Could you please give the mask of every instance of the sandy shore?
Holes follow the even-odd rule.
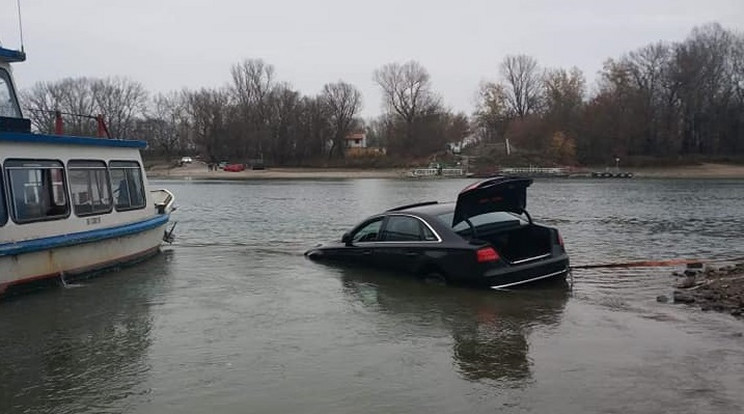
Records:
[[[262,170],[246,170],[241,172],[209,171],[205,164],[194,163],[182,167],[170,168],[154,168],[147,171],[148,179],[176,179],[235,180],[266,179],[294,179],[298,178],[311,179],[371,178],[403,178],[408,171],[401,169],[357,169],[323,168],[273,168]]]
[[[705,163],[704,164],[687,166],[660,168],[641,168],[634,170],[635,177],[660,178],[744,178],[744,165]]]
[[[262,170],[246,170],[241,172],[209,171],[204,163],[194,163],[174,168],[155,167],[147,171],[149,179],[170,179],[239,180],[262,179],[331,179],[354,178],[404,178],[408,176],[409,169],[353,169],[331,168],[273,168]],[[631,169],[637,178],[733,178],[744,179],[744,165],[718,164],[709,163],[698,165],[690,166],[659,168],[645,168]]]

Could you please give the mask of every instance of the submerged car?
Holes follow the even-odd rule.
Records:
[[[319,245],[305,252],[306,257],[319,261],[338,261],[405,272],[427,279],[437,279],[449,284],[464,284],[499,289],[547,280],[565,281],[569,269],[569,259],[557,229],[534,223],[526,209],[526,189],[533,183],[530,178],[501,176],[491,178],[472,184],[461,191],[455,203],[424,202],[394,208],[368,218],[343,235],[341,241]]]

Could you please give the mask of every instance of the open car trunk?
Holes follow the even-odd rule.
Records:
[[[535,258],[543,257],[551,253],[552,245],[552,235],[551,229],[543,226],[533,224],[529,224],[507,230],[483,234],[478,234],[477,238],[491,244],[503,258],[512,263],[524,261]]]
[[[514,264],[547,256],[551,253],[553,236],[550,228],[534,224],[526,209],[526,190],[532,183],[532,179],[521,177],[497,176],[475,183],[462,190],[458,196],[452,223],[453,229],[463,222],[467,222],[472,228],[457,232],[466,239],[477,239],[490,243],[504,259]],[[500,221],[478,225],[475,230],[468,219],[496,212],[507,212],[527,216],[529,224],[522,224],[517,220]]]

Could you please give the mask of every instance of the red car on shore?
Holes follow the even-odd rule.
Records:
[[[225,166],[223,170],[229,172],[240,172],[245,170],[245,165],[243,164],[229,164]]]

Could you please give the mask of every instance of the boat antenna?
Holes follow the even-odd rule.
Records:
[[[21,46],[21,52],[25,52],[24,51],[23,30],[21,14],[21,9],[20,0],[17,0],[17,7],[19,23],[20,40]]]

